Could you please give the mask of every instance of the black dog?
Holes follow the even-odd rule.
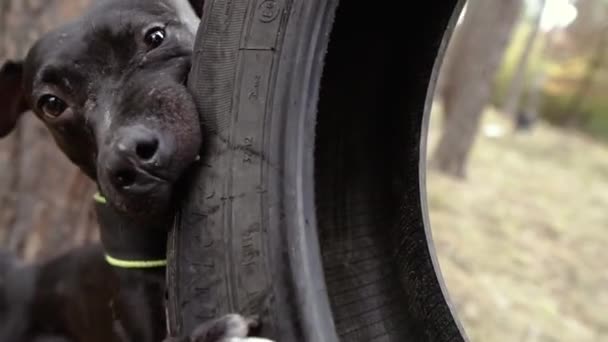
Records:
[[[140,239],[132,221],[127,220],[112,208],[103,203],[97,203],[103,245],[88,246],[79,248],[39,265],[23,266],[8,255],[0,255],[0,342],[159,342],[165,335],[164,308],[162,298],[164,291],[164,252],[166,229],[161,225],[148,227],[148,239]],[[167,338],[167,342],[185,341],[212,342],[235,341],[250,342],[267,340],[246,338],[249,328],[256,324],[255,320],[232,314],[202,324],[188,336],[177,338]]]
[[[0,100],[6,107],[1,117],[0,134],[5,135],[12,129],[21,114],[30,109],[47,125],[57,143],[67,156],[98,184],[102,192],[116,208],[132,217],[136,215],[149,221],[165,214],[170,207],[173,185],[197,156],[201,145],[201,134],[198,116],[192,98],[183,85],[189,71],[193,42],[193,33],[170,0],[158,1],[136,0],[107,0],[97,5],[79,20],[61,27],[45,35],[36,42],[23,62],[7,62],[1,70]]]
[[[117,341],[156,342],[164,338],[164,314],[163,310],[164,276],[164,237],[170,224],[174,189],[182,174],[197,158],[201,145],[200,124],[193,100],[184,85],[190,65],[196,19],[186,0],[107,0],[99,3],[81,18],[43,36],[30,50],[24,62],[6,62],[0,70],[0,102],[5,106],[0,114],[0,137],[7,135],[15,126],[20,115],[30,109],[46,124],[58,145],[72,161],[96,182],[107,203],[98,205],[103,248],[77,251],[43,265],[8,271],[4,294],[8,301],[7,316],[21,320],[20,325],[5,324],[13,333],[6,336],[11,342],[22,341]],[[237,315],[231,315],[204,324],[182,340],[217,341],[243,337],[252,321]]]

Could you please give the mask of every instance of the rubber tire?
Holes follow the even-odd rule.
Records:
[[[426,212],[424,157],[427,119],[437,62],[463,1],[429,0],[408,3],[408,12],[396,11],[392,5],[362,1],[312,0],[207,0],[197,38],[189,84],[204,121],[206,148],[203,165],[195,171],[175,227],[170,236],[168,277],[169,287],[168,323],[171,334],[187,333],[200,322],[231,312],[262,315],[261,335],[284,341],[460,341],[466,338],[451,309],[435,259]]]

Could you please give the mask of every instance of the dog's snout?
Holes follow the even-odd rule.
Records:
[[[108,176],[115,188],[119,190],[134,189],[136,185],[140,185],[144,182],[147,182],[149,177],[141,168],[136,161],[129,157],[129,156],[122,153],[116,153],[110,156],[109,156],[106,162],[106,167]]]
[[[122,127],[114,133],[113,139],[106,150],[104,156],[104,162],[109,179],[117,190],[132,192],[145,192],[163,180],[163,169],[167,167],[172,153],[172,145],[165,140],[160,133],[142,126]]]
[[[160,137],[152,131],[141,126],[135,126],[122,129],[118,132],[117,137],[116,146],[117,152],[127,158],[132,159],[137,163],[145,163],[151,161],[157,157],[160,149]]]

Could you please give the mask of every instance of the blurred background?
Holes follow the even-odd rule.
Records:
[[[469,0],[459,20],[440,72],[432,110],[428,154],[428,196],[433,234],[442,271],[456,309],[472,341],[608,341],[608,231],[608,150],[608,42],[608,0]],[[33,116],[25,116],[15,133],[0,142],[0,244],[29,260],[44,259],[80,243],[97,239],[90,198],[95,188],[58,150],[46,130]],[[90,0],[0,0],[0,60],[22,58],[33,41],[41,34],[81,12]]]
[[[433,234],[442,271],[457,312],[472,341],[608,341],[608,0],[469,0],[460,18],[440,72],[430,125],[427,188]]]
[[[95,186],[60,152],[45,127],[32,115],[24,115],[16,130],[6,138],[0,141],[0,245],[13,251],[28,260],[43,258],[55,255],[76,245],[97,238],[91,200],[87,200],[94,192]],[[86,0],[0,0],[0,64],[7,59],[22,59],[31,45],[40,35],[81,13],[90,1]]]

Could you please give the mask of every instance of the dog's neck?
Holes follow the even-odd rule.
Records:
[[[119,212],[100,195],[95,195],[95,205],[100,231],[100,238],[105,251],[106,261],[117,268],[130,269],[159,270],[163,271],[166,263],[166,251],[167,235],[172,221],[171,217],[144,223],[133,219]]]

